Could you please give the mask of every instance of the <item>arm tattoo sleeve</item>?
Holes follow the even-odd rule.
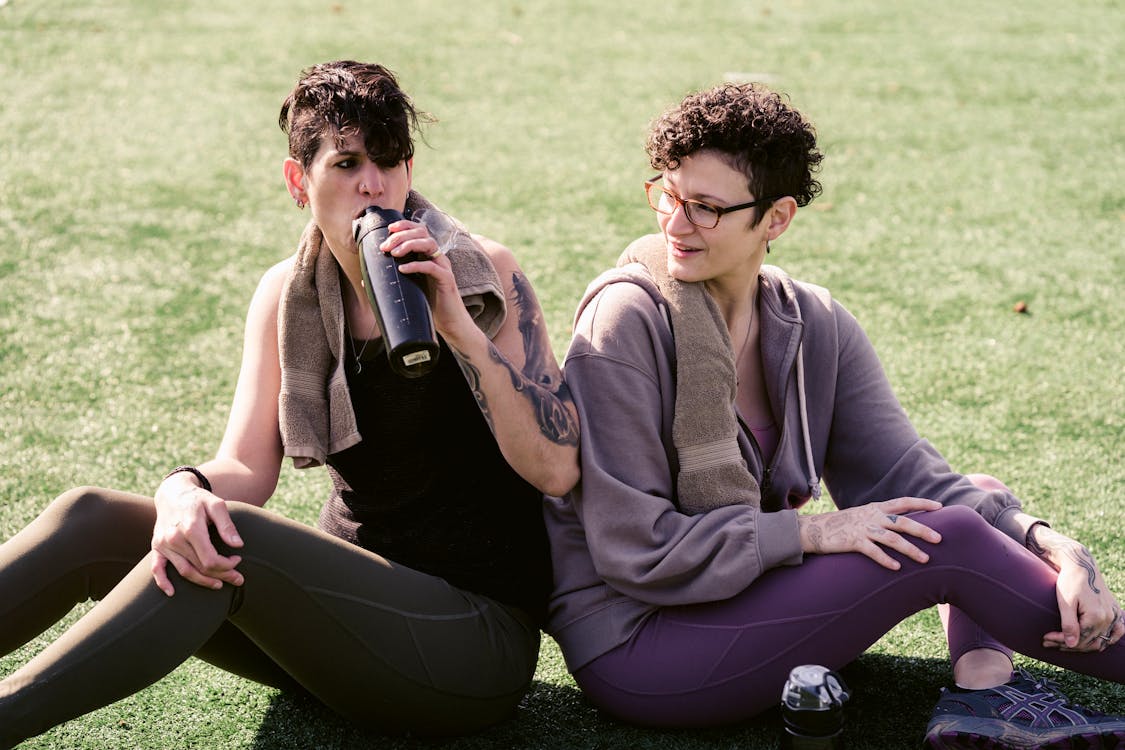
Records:
[[[451,347],[451,351],[455,353],[455,358],[469,385],[472,393],[490,429],[495,433],[495,428],[487,399],[480,385],[480,370],[461,352]]]
[[[552,376],[550,369],[551,353],[544,335],[538,308],[530,284],[522,273],[514,272],[512,278],[514,297],[513,303],[518,315],[518,325],[525,352],[525,365],[522,373],[518,373],[493,345],[490,349],[491,356],[508,369],[513,387],[518,392],[523,393],[533,406],[541,432],[548,440],[563,445],[576,445],[578,441],[578,429],[565,405],[573,400],[563,380]]]
[[[489,350],[491,357],[507,369],[514,390],[524,395],[533,408],[540,431],[546,438],[557,444],[564,445],[578,445],[578,432],[569,413],[563,405],[563,401],[570,401],[571,397],[568,389],[561,380],[552,384],[549,377],[543,377],[541,383],[536,383],[516,370],[493,344]]]
[[[514,304],[525,353],[525,365],[522,373],[515,368],[490,341],[489,357],[507,370],[513,389],[524,396],[530,404],[543,437],[559,445],[578,445],[578,428],[565,405],[573,400],[562,378],[553,377],[548,366],[551,355],[541,331],[540,317],[530,285],[521,273],[517,272],[513,274]],[[453,348],[454,354],[491,429],[495,432],[494,418],[480,383],[480,369],[472,363],[469,356]]]

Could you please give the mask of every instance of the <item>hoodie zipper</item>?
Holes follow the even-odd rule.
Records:
[[[739,425],[743,432],[748,438],[754,451],[757,466],[762,467],[762,475],[758,485],[762,496],[767,492],[771,484],[772,479],[773,467],[769,466],[765,466],[765,462],[761,447],[752,431],[740,415],[736,411],[736,417]]]
[[[782,415],[780,437],[773,458],[769,466],[765,466],[760,447],[752,431],[746,426],[746,432],[750,437],[758,456],[758,463],[764,467],[760,490],[763,496],[772,489],[772,482],[775,471],[780,462],[781,455],[787,443],[788,427],[787,411],[786,411],[789,387],[792,383],[796,373],[796,359],[794,359],[788,371],[783,391],[780,414]],[[799,333],[797,352],[798,357],[801,353],[801,344],[803,344],[804,331],[802,327]]]

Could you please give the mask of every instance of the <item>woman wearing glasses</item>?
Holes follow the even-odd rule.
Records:
[[[906,616],[942,603],[957,686],[943,692],[928,733],[932,747],[951,747],[971,736],[990,748],[1000,735],[1019,738],[1021,748],[1101,734],[1125,739],[1125,720],[1074,708],[1023,711],[1044,702],[1064,706],[1042,682],[1012,668],[1012,650],[1106,679],[1125,682],[1125,622],[1088,549],[1022,511],[1018,499],[996,478],[956,474],[908,422],[858,321],[822,288],[796,281],[764,262],[771,245],[821,189],[814,175],[821,160],[812,126],[780,97],[755,86],[726,85],[688,97],[654,124],[646,146],[657,175],[645,185],[660,231],[633,242],[615,269],[594,280],[583,299],[564,369],[583,424],[581,482],[571,493],[546,505],[555,579],[548,629],[560,644],[578,684],[598,707],[626,721],[658,726],[707,726],[742,720],[776,704],[789,670],[806,662],[842,668]],[[826,514],[798,514],[796,509],[818,493],[822,478],[837,508]]]

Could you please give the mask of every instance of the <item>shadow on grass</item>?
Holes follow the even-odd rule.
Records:
[[[376,747],[392,750],[496,750],[500,748],[528,748],[589,750],[614,748],[646,750],[752,749],[774,750],[781,724],[778,710],[771,710],[744,724],[718,729],[668,731],[638,728],[611,720],[589,704],[577,688],[536,681],[512,719],[474,736],[442,741],[383,736],[357,729],[309,697],[282,694],[274,698],[264,718],[253,746],[254,750],[353,750]],[[841,671],[855,694],[847,709],[848,750],[918,747],[941,686],[949,681],[948,661],[940,659],[918,659],[868,653]]]

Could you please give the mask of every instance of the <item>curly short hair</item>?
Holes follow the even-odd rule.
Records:
[[[296,85],[282,104],[278,123],[289,139],[289,154],[306,168],[310,165],[326,135],[332,135],[338,147],[348,138],[357,133],[361,134],[369,157],[377,164],[392,166],[411,158],[414,153],[413,133],[419,131],[420,120],[432,121],[432,117],[415,109],[411,99],[399,86],[394,74],[382,65],[344,60],[319,64],[302,71]]]
[[[757,198],[793,197],[799,206],[807,206],[823,189],[814,176],[819,169],[823,155],[817,148],[815,131],[812,125],[780,95],[757,84],[727,84],[691,94],[656,120],[650,129],[646,146],[652,167],[660,171],[676,169],[684,158],[704,149],[715,150],[729,158],[733,167],[745,173],[751,195]],[[766,207],[757,207],[753,223],[757,223],[765,213]]]

